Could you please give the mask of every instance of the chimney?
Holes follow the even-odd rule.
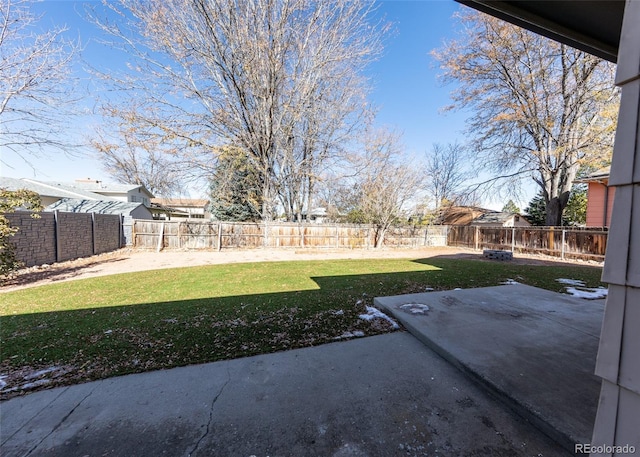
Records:
[[[81,179],[76,179],[75,182],[79,183],[83,183],[100,185],[102,181],[89,178],[79,178]]]

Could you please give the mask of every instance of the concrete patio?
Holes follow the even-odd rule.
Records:
[[[376,306],[396,318],[416,337],[455,366],[505,404],[568,450],[573,451],[575,443],[590,443],[596,414],[601,382],[594,374],[605,300],[586,300],[529,286],[516,284],[485,288],[424,293],[380,298],[375,299]]]

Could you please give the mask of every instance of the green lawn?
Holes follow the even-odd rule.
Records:
[[[0,376],[4,375],[5,392],[21,380],[21,376],[30,370],[61,367],[49,385],[59,385],[129,373],[259,354],[332,342],[349,332],[358,331],[371,335],[391,331],[390,324],[381,320],[366,321],[358,318],[373,301],[373,297],[423,291],[427,287],[442,290],[498,285],[509,277],[519,282],[556,291],[564,290],[555,278],[581,279],[589,286],[600,285],[601,268],[582,266],[531,266],[482,261],[435,258],[412,260],[400,259],[350,260],[233,264],[131,273],[62,283],[0,294]]]

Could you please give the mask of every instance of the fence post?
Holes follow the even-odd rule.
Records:
[[[264,228],[263,233],[263,247],[266,248],[268,247],[268,230],[267,219],[263,220],[263,224]]]
[[[474,233],[475,243],[475,250],[479,250],[479,230],[480,232],[479,226],[476,226],[475,229]]]
[[[565,241],[566,231],[563,227],[562,232],[562,240],[561,255],[561,259],[563,259],[564,261],[565,255]]]
[[[59,211],[55,209],[54,214],[54,227],[55,239],[56,253],[55,257],[57,262],[61,262],[61,251],[60,236]]]
[[[92,212],[91,215],[92,235],[92,254],[96,256],[96,229],[95,225],[96,223],[95,216],[95,212]]]
[[[158,243],[157,248],[157,252],[160,252],[162,248],[163,244],[164,228],[164,222],[162,222],[160,231]]]
[[[218,229],[217,244],[218,242],[217,250],[220,251],[221,251],[222,245],[221,247],[222,235],[222,223],[220,222],[218,222]]]
[[[335,225],[336,233],[335,239],[336,241],[336,248],[338,248],[340,247],[339,242],[339,228],[338,224]]]
[[[512,227],[512,232],[511,236],[512,236],[511,244],[511,248],[512,254],[515,250],[515,227],[516,226]]]
[[[123,224],[124,226],[124,215],[120,213],[119,218],[119,233],[118,244],[118,248],[122,248],[123,246],[123,241],[124,235],[123,233],[124,229]]]
[[[552,255],[551,253],[555,250],[554,239],[554,227],[550,227],[549,232],[549,238],[548,236],[549,242],[549,247],[550,255]]]

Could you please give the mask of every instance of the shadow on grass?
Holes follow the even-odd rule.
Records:
[[[360,317],[373,302],[373,297],[423,292],[428,288],[434,290],[494,286],[509,278],[531,285],[559,291],[563,288],[554,279],[573,275],[591,285],[598,285],[601,269],[596,267],[518,265],[461,259],[455,255],[413,260],[431,268],[416,271],[312,277],[319,289],[181,300],[91,308],[76,310],[0,316],[0,341],[3,349],[0,367],[0,398],[4,399],[29,391],[125,374],[221,360],[311,346],[362,336],[370,336],[395,330],[389,321],[379,318],[365,320]],[[43,369],[50,371],[34,377]]]

